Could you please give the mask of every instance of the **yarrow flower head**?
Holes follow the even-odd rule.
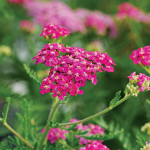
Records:
[[[84,131],[88,131],[88,133],[84,136],[90,136],[95,134],[99,135],[97,134],[102,135],[103,135],[105,130],[106,129],[104,129],[97,125],[92,124],[84,125],[82,124],[84,123],[81,123],[77,125],[76,128],[78,130],[82,130],[84,133]],[[84,138],[77,135],[76,134],[76,138],[79,138],[80,139],[79,143],[82,145],[92,143],[96,140],[89,140]],[[70,122],[76,122],[79,120],[75,119],[71,119]],[[97,141],[97,143],[102,143],[102,141]]]
[[[51,128],[47,136],[47,139],[51,142],[49,143],[53,143],[61,138],[61,139],[66,140],[65,134],[68,134],[69,132],[69,131],[58,128]],[[44,133],[45,131],[45,129],[42,129],[41,132]]]
[[[46,26],[45,25],[44,29],[43,29],[41,34],[39,35],[41,36],[45,36],[43,37],[47,40],[50,40],[51,38],[55,39],[53,38],[58,38],[63,37],[69,35],[70,35],[70,33],[67,29],[57,25],[51,24]]]
[[[130,58],[134,63],[135,64],[140,64],[150,66],[150,46],[145,46],[145,47],[137,49],[138,50],[134,50],[130,56]]]
[[[130,74],[132,75],[130,76],[128,76],[130,82],[131,83],[127,84],[127,89],[125,89],[133,95],[133,96],[137,96],[138,93],[141,92],[145,91],[150,90],[150,77],[145,75],[146,74],[141,73],[138,75],[136,75],[136,72],[134,72]]]
[[[49,74],[49,76],[44,78],[40,87],[41,91],[40,90],[41,94],[46,94],[44,93],[52,92],[54,97],[58,96],[59,99],[62,100],[69,94],[69,95],[74,96],[77,94],[83,94],[83,91],[78,89],[84,86],[85,85],[87,80],[92,82],[95,86],[97,82],[97,78],[96,73],[99,72],[105,71],[109,72],[113,72],[114,70],[113,66],[111,65],[116,65],[111,57],[106,53],[102,53],[94,51],[88,52],[90,51],[86,51],[82,48],[78,47],[66,47],[62,44],[52,43],[54,44],[47,44],[43,46],[45,47],[41,49],[33,59],[36,59],[35,64],[42,63],[44,63],[47,67],[51,67]]]
[[[146,142],[146,145],[142,148],[139,149],[141,150],[150,150],[150,143]]]
[[[145,13],[137,7],[133,6],[131,3],[125,2],[118,6],[119,10],[118,14],[117,12],[117,17],[122,20],[123,18],[123,20],[127,17],[134,19],[135,21],[142,22],[148,24],[150,24],[150,17],[149,19],[150,14],[149,13]]]
[[[36,30],[35,24],[31,21],[29,20],[21,20],[19,23],[21,29],[30,33],[34,33]]]
[[[103,145],[103,144],[96,141],[93,141],[91,144],[87,144],[86,147],[82,147],[78,150],[111,150],[105,145]],[[145,149],[144,148],[144,150],[145,150]]]

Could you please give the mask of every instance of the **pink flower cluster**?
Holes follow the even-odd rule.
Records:
[[[44,93],[52,92],[54,97],[58,96],[60,100],[63,100],[67,94],[71,94],[69,95],[74,96],[77,94],[83,94],[83,91],[78,89],[86,84],[86,80],[91,80],[95,86],[97,82],[97,78],[96,73],[99,72],[105,71],[109,72],[113,72],[114,70],[113,66],[111,64],[116,65],[111,57],[106,53],[102,53],[95,51],[96,52],[91,51],[91,52],[86,51],[82,48],[78,47],[64,47],[64,45],[62,44],[58,44],[54,43],[52,44],[47,44],[43,46],[45,47],[41,49],[33,59],[37,59],[36,60],[35,64],[41,63],[45,63],[46,67],[51,67],[50,71],[49,76],[44,78],[40,87],[41,91],[41,94],[46,94]]]
[[[145,46],[145,47],[137,49],[138,50],[134,50],[130,56],[130,58],[134,63],[135,64],[141,64],[150,66],[150,46]]]
[[[84,25],[81,20],[77,17],[72,9],[68,6],[62,2],[58,1],[32,1],[28,3],[25,3],[24,7],[26,8],[29,14],[35,18],[35,21],[39,23],[40,25],[45,26],[51,24],[51,23],[56,24],[60,26],[62,26],[66,28],[70,31],[73,32],[79,32],[77,31],[84,33],[86,32],[86,29]]]
[[[40,36],[44,36],[44,38],[50,37],[51,38],[59,38],[61,36],[66,36],[70,34],[70,33],[67,29],[57,25],[50,24],[50,25],[45,26],[44,29],[43,29],[41,34],[40,35]]]
[[[84,131],[88,131],[88,134],[87,132],[86,136],[90,136],[96,134],[103,135],[105,130],[106,129],[104,129],[97,125],[92,124],[84,125],[82,124],[84,123],[81,123],[76,126],[77,130],[82,130],[84,133]],[[90,140],[84,138],[77,135],[76,134],[76,138],[80,138],[79,144],[80,143],[82,145],[91,143],[95,142],[100,143],[102,143],[102,141],[98,141]],[[70,123],[71,122],[76,122],[79,120],[75,119],[71,119]]]
[[[131,76],[127,76],[128,79],[129,77],[130,82],[133,84],[138,84],[139,88],[139,91],[142,92],[145,90],[150,90],[150,84],[149,86],[150,81],[150,77],[145,75],[146,74],[141,73],[138,75],[136,75],[136,72],[133,72],[132,74],[131,72]]]
[[[66,140],[65,134],[68,134],[69,132],[69,131],[58,128],[51,128],[47,136],[47,139],[50,140],[50,143],[53,143],[61,138],[61,139]],[[41,132],[44,133],[45,131],[45,129],[42,129]]]
[[[22,22],[21,20],[19,24],[21,29],[30,33],[34,33],[36,29],[35,25],[32,21],[28,20],[22,20]]]
[[[37,22],[43,26],[53,23],[64,27],[68,29],[69,31],[74,32],[79,32],[77,31],[84,33],[86,32],[86,27],[90,27],[96,29],[97,33],[101,35],[102,35],[106,34],[108,29],[109,29],[109,36],[115,38],[118,34],[117,26],[116,25],[113,18],[111,16],[104,14],[99,11],[91,11],[84,9],[78,9],[75,11],[74,11],[68,6],[62,2],[58,1],[45,2],[37,1],[32,1],[28,3],[25,3],[24,7],[25,7],[30,15],[34,17]]]
[[[112,17],[103,13],[99,11],[91,11],[84,9],[77,9],[76,12],[77,16],[82,20],[83,20],[84,23],[86,27],[90,27],[96,29],[96,32],[101,35],[105,35],[106,34],[108,29],[109,29],[109,36],[113,38],[114,38],[118,35],[118,31],[117,26],[114,21]]]
[[[111,150],[105,145],[103,145],[103,144],[96,141],[94,141],[90,144],[87,144],[86,147],[82,147],[78,150]]]
[[[150,14],[147,14],[142,11],[138,8],[127,2],[125,2],[118,6],[119,10],[118,15],[117,13],[117,17],[119,17],[121,19],[125,19],[127,17],[132,18],[139,22],[148,23],[149,25],[150,21]]]

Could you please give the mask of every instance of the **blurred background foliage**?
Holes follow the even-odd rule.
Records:
[[[9,3],[6,0],[0,1],[0,76],[0,115],[5,102],[5,98],[9,96],[12,97],[11,105],[8,116],[8,123],[18,131],[22,130],[16,118],[15,112],[20,112],[20,103],[25,98],[29,102],[34,119],[36,123],[41,129],[45,126],[48,114],[51,108],[52,100],[50,94],[41,95],[40,92],[39,85],[32,80],[25,71],[23,64],[27,64],[42,78],[48,75],[47,67],[41,64],[35,65],[32,59],[43,46],[46,42],[43,37],[39,37],[42,27],[37,24],[36,27],[36,32],[30,33],[23,31],[19,26],[19,21],[26,19],[32,20],[33,19],[21,5],[18,5]],[[96,86],[89,82],[83,87],[84,93],[82,96],[70,97],[66,104],[62,104],[59,108],[59,112],[57,121],[63,121],[67,117],[79,119],[82,119],[100,111],[107,107],[117,91],[121,90],[122,98],[124,95],[124,91],[125,87],[128,82],[127,76],[134,71],[144,73],[148,75],[143,69],[133,63],[129,58],[132,51],[143,46],[149,45],[150,33],[150,25],[138,22],[132,19],[128,19],[123,21],[116,21],[118,27],[119,33],[118,37],[113,39],[106,35],[102,36],[95,34],[94,30],[88,29],[87,33],[83,34],[79,32],[73,33],[62,42],[66,45],[73,46],[80,46],[86,49],[89,44],[94,40],[101,41],[105,52],[109,54],[117,65],[114,68],[114,73],[103,72],[97,74],[98,78],[98,82]],[[146,103],[146,99],[149,99],[149,92],[145,93],[140,93],[137,98],[131,98],[110,112],[92,121],[94,123],[98,122],[102,126],[101,119],[107,125],[106,132],[110,130],[115,132],[115,128],[124,129],[124,137],[103,142],[112,150],[121,149],[121,150],[138,149],[141,148],[136,141],[137,132],[142,135],[143,134],[147,139],[147,135],[141,132],[141,126],[150,121],[150,106]],[[73,9],[82,8],[88,9],[92,11],[97,10],[107,14],[114,15],[118,12],[117,6],[124,2],[128,2],[146,12],[150,12],[150,1],[146,0],[142,1],[138,0],[130,0],[126,1],[122,0],[114,0],[116,1],[108,0],[107,1],[101,0],[61,0]],[[0,140],[5,140],[7,136],[10,132],[0,124]]]

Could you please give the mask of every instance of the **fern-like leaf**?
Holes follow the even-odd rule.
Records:
[[[111,133],[102,135],[96,134],[91,136],[87,136],[79,135],[82,137],[89,140],[109,140],[115,138],[123,132],[123,130],[120,130],[120,131],[114,134],[115,133]]]
[[[24,68],[27,73],[28,73],[30,77],[36,81],[37,83],[41,85],[41,81],[35,71],[31,70],[29,66],[25,64],[24,63]]]
[[[141,133],[138,133],[136,137],[137,138],[136,142],[141,146],[143,147],[144,146],[146,141],[147,141],[144,137],[139,134]]]
[[[23,120],[23,125],[22,123],[23,127],[23,130],[24,138],[27,140],[30,134],[31,127],[31,123],[30,114],[28,103],[26,100],[23,100],[22,104],[22,108]]]
[[[3,109],[2,116],[3,116],[3,120],[2,120],[4,124],[6,121],[8,112],[11,99],[12,98],[8,97],[6,99],[6,103]]]
[[[119,100],[121,96],[120,97],[121,91],[117,91],[119,92],[116,92],[115,97],[111,100],[110,105],[112,107],[116,105],[116,104]]]
[[[77,125],[72,125],[72,126],[68,128],[62,127],[59,128],[70,131],[75,129]]]

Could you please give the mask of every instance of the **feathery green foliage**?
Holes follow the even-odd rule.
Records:
[[[31,113],[29,109],[28,102],[24,99],[22,102],[22,115],[18,113],[16,113],[16,115],[18,119],[22,125],[23,130],[22,128],[22,130],[24,138],[27,140],[29,139],[31,132]]]
[[[73,125],[70,127],[69,128],[61,127],[59,128],[64,129],[70,131],[75,129],[77,125],[78,124],[74,125]]]
[[[147,141],[139,132],[136,137],[137,138],[136,142],[141,146],[143,147],[144,146],[146,141]]]
[[[114,107],[112,106],[116,106],[114,105],[118,102],[116,101],[120,101],[119,100],[121,96],[120,97],[121,91],[117,91],[119,92],[116,92],[115,97],[111,100],[110,105],[110,106]]]
[[[124,130],[120,130],[120,131],[116,133],[112,133],[101,135],[98,134],[90,136],[86,136],[80,135],[82,137],[89,140],[109,140],[115,138],[120,135],[123,131]]]
[[[2,115],[3,117],[3,123],[7,122],[6,121],[8,112],[11,99],[12,98],[8,97],[6,99],[6,103],[3,109]]]
[[[30,77],[36,81],[37,83],[41,85],[41,81],[35,71],[31,70],[29,66],[25,64],[24,63],[24,68],[27,73],[28,73]]]

